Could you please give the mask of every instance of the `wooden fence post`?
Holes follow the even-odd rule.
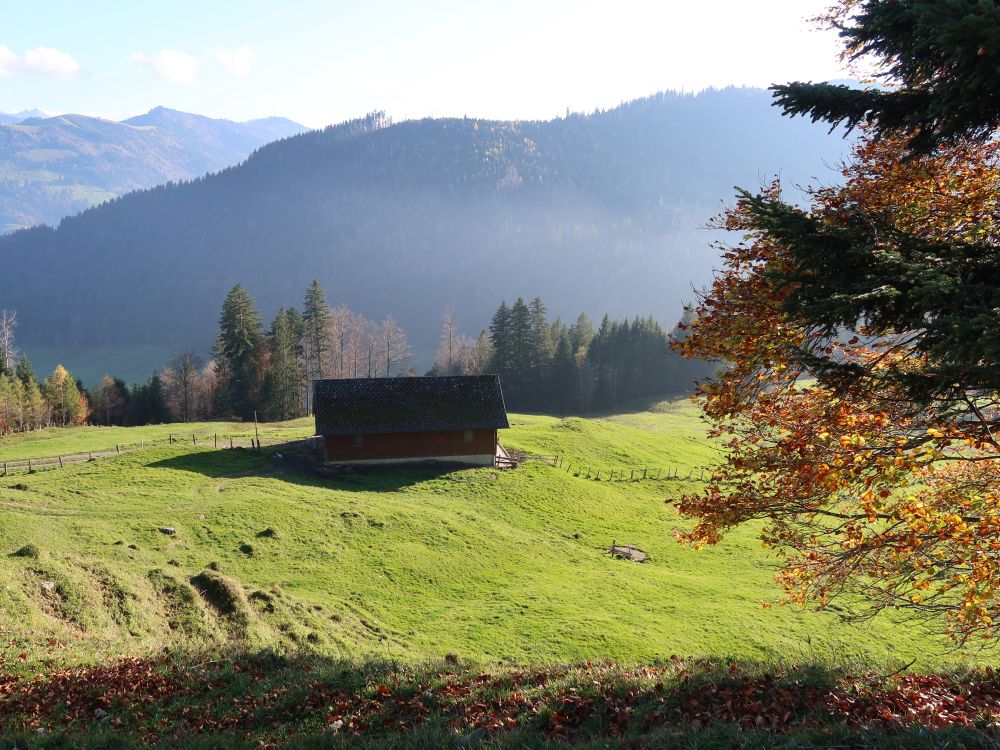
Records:
[[[230,447],[231,449],[234,448],[234,444],[233,439],[234,438],[230,437]]]
[[[60,456],[58,457],[59,461],[59,464],[60,468],[63,468],[63,460],[62,456]]]
[[[633,469],[631,470],[630,471],[630,481],[634,480],[634,469]]]
[[[2,475],[6,477],[8,474],[7,462],[4,462],[3,465],[4,474]]]
[[[168,434],[169,443],[172,444],[173,442],[173,438],[172,434]]]
[[[32,471],[31,458],[28,458],[28,470],[30,474]]]
[[[121,452],[120,445],[118,444],[116,444],[116,451],[119,455]]]
[[[218,448],[218,434],[215,434],[214,439],[214,447],[217,448]]]
[[[644,481],[647,477],[647,470],[645,467],[643,470],[642,478]]]

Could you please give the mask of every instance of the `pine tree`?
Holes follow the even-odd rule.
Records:
[[[574,351],[586,350],[589,346],[595,334],[593,324],[585,313],[581,313],[574,324],[570,328],[570,335],[571,341]]]
[[[506,302],[502,301],[499,307],[492,317],[489,330],[493,353],[491,367],[500,377],[503,382],[511,372],[511,314]]]
[[[306,376],[308,380],[323,379],[326,375],[326,361],[332,349],[331,333],[332,311],[328,304],[323,290],[318,281],[314,279],[307,291],[305,297],[302,316],[302,346],[305,363]]]
[[[789,115],[800,114],[835,125],[842,122],[851,127],[867,123],[876,138],[902,134],[908,137],[912,151],[927,154],[938,146],[968,139],[987,141],[1000,123],[1000,4],[978,0],[868,0],[858,3],[841,0],[842,9],[832,19],[845,43],[846,52],[852,57],[870,56],[882,62],[881,78],[890,86],[876,85],[863,89],[827,83],[793,83],[772,87],[777,103]]]
[[[561,333],[555,351],[551,377],[551,386],[549,394],[550,401],[560,413],[572,413],[580,408],[580,373],[572,342],[568,330],[564,329]]]
[[[238,283],[228,294],[222,306],[219,335],[217,342],[217,358],[223,362],[227,380],[221,385],[226,394],[226,400],[232,413],[245,419],[250,417],[257,407],[264,378],[263,335],[261,321],[252,296]]]
[[[27,355],[22,355],[18,361],[15,370],[15,375],[26,387],[32,383],[36,385],[39,383],[38,379],[31,365]]]
[[[268,339],[270,354],[270,366],[266,390],[268,397],[267,413],[269,418],[285,420],[298,416],[300,373],[296,348],[296,340],[294,328],[286,310],[281,308],[272,324]]]
[[[536,407],[544,405],[548,394],[548,384],[554,349],[551,329],[547,319],[547,311],[540,297],[535,297],[530,304],[530,347],[527,377],[528,398]]]

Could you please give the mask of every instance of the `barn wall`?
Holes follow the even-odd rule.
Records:
[[[431,459],[466,462],[481,465],[493,465],[496,447],[496,429],[483,430],[473,430],[472,441],[467,444],[464,439],[465,430],[432,432],[371,434],[361,436],[361,446],[355,445],[355,435],[325,437],[326,461],[333,463],[396,461]]]

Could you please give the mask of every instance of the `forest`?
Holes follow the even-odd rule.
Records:
[[[212,345],[218,302],[238,280],[255,291],[261,312],[269,320],[316,277],[334,298],[371,320],[390,313],[407,329],[420,371],[431,366],[442,308],[450,305],[473,332],[486,327],[499,299],[542,297],[552,312],[567,318],[583,309],[620,319],[638,312],[669,321],[697,286],[707,281],[717,257],[704,224],[736,184],[752,184],[779,169],[791,182],[829,171],[843,150],[842,141],[804,123],[782,121],[765,91],[735,88],[692,95],[665,93],[589,114],[573,113],[547,121],[504,121],[462,118],[394,122],[380,113],[265,145],[242,164],[205,177],[131,193],[48,227],[42,226],[0,237],[0,301],[21,316],[21,346],[30,351],[158,346],[167,352],[190,348],[206,357]],[[135,378],[159,364],[148,360],[128,376]]]
[[[331,307],[319,282],[314,280],[305,293],[302,309],[282,306],[266,329],[251,293],[238,283],[223,300],[212,357],[207,360],[190,349],[180,350],[142,383],[131,384],[107,374],[89,389],[60,364],[47,378],[39,381],[26,355],[18,356],[15,340],[16,314],[5,310],[0,316],[0,434],[79,424],[127,425],[237,418],[281,421],[310,414],[310,382],[322,378],[391,377],[417,375],[407,334],[391,314],[378,323],[342,305]],[[519,297],[511,306],[502,301],[488,327],[474,338],[460,333],[453,308],[445,309],[439,348],[429,375],[499,374],[508,408],[562,414],[602,411],[643,398],[685,392],[712,370],[707,363],[683,358],[672,350],[671,343],[683,341],[682,323],[668,334],[653,317],[613,320],[605,315],[597,329],[583,312],[569,326],[558,318],[550,321],[544,302],[536,296],[529,304]]]

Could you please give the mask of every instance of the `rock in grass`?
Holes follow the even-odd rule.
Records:
[[[23,546],[11,554],[10,556],[23,558],[38,559],[40,556],[40,549],[35,545],[30,543]]]
[[[161,527],[157,530],[166,535],[176,535],[176,529],[172,527]]]

